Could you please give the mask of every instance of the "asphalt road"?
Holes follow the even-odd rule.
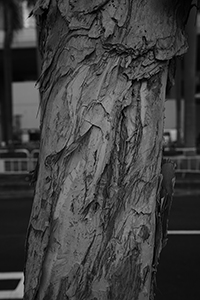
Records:
[[[0,261],[0,272],[14,272],[23,270],[24,252],[24,245],[29,218],[31,210],[32,202],[32,198],[23,198],[25,197],[15,199],[13,196],[12,198],[0,199]]]
[[[189,194],[185,193],[178,195],[174,198],[170,217],[169,228],[168,242],[166,246],[162,251],[157,274],[157,287],[155,300],[195,300],[200,299],[200,291],[199,287],[200,281],[200,192],[199,194],[195,192],[195,194]]]
[[[199,287],[200,279],[200,234],[192,231],[200,229],[200,194],[196,190],[194,194],[186,192],[176,194],[172,207],[169,228],[170,232],[167,245],[162,252],[157,275],[157,287],[155,300],[195,300],[200,299],[200,291]],[[3,272],[22,272],[24,263],[24,248],[26,231],[31,210],[32,200],[31,195],[25,196],[25,193],[21,198],[18,190],[18,198],[15,194],[11,193],[11,197],[1,195],[0,204],[0,274]],[[18,280],[0,280],[0,296],[1,290],[12,289],[17,285]]]

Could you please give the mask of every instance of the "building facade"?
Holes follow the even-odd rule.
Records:
[[[13,127],[14,139],[21,140],[29,140],[34,133],[38,133],[40,120],[39,115],[39,92],[36,83],[38,78],[37,45],[35,22],[34,16],[29,18],[29,11],[24,1],[22,5],[23,28],[16,32],[14,34],[12,45],[12,92],[13,114]],[[4,34],[2,18],[2,8],[0,11],[0,88],[0,104],[1,104],[4,96],[3,77],[3,50]]]

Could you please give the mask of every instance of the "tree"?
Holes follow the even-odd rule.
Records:
[[[163,140],[164,106],[166,85],[173,79],[174,57],[182,55],[187,49],[184,27],[192,1],[126,0],[60,1],[39,0],[33,10],[39,20],[40,28],[40,47],[43,59],[42,72],[39,82],[41,95],[41,141],[38,165],[38,174],[32,211],[27,235],[25,277],[25,300],[86,299],[153,299],[153,283],[162,242],[162,238],[159,215],[160,203],[161,167]]]
[[[37,54],[36,52],[37,56],[37,65],[38,77],[40,76],[41,66],[41,57],[40,55],[38,41],[39,43],[39,36],[38,27],[36,23],[36,48]],[[32,10],[36,2],[36,0],[26,0],[27,6],[31,11],[30,16],[32,16]]]
[[[196,132],[196,100],[195,96],[196,90],[196,58],[197,34],[195,18],[196,14],[196,10],[194,7],[191,11],[190,17],[187,24],[186,31],[188,35],[188,39],[189,49],[184,58],[184,104],[185,102],[184,109],[184,145],[188,149],[187,153],[190,155],[195,155],[196,151],[196,137],[197,139]]]
[[[181,117],[181,108],[182,90],[182,62],[181,60],[177,60],[176,63],[176,71],[175,88],[176,106],[176,121],[177,139],[177,146],[181,146],[183,142],[181,126],[182,122]]]
[[[7,144],[11,143],[12,139],[12,108],[12,61],[11,46],[13,38],[14,31],[18,30],[18,29],[22,28],[22,17],[20,8],[20,0],[8,0],[6,1],[0,0],[0,4],[3,9],[4,38],[3,60],[4,66],[3,64],[4,92],[4,96],[2,100],[2,133],[4,142]]]

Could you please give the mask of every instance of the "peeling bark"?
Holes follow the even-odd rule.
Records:
[[[137,299],[141,300],[153,298],[152,281],[156,226],[155,215],[161,177],[160,172],[161,164],[165,92],[169,71],[170,61],[174,56],[183,54],[187,48],[182,26],[185,15],[180,1],[138,0],[133,1],[103,0],[89,1],[39,0],[35,8],[35,14],[39,19],[41,28],[40,37],[40,45],[43,56],[42,74],[39,81],[42,98],[41,111],[41,144],[39,162],[39,170],[34,199],[27,237],[27,254],[25,272],[25,300],[102,299]]]

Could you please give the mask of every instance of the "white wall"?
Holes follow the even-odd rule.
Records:
[[[13,83],[12,87],[13,97],[13,115],[21,115],[21,128],[24,129],[39,129],[40,117],[38,112],[39,106],[39,93],[37,87],[35,87],[35,82],[16,82],[18,83]]]
[[[176,140],[176,101],[173,99],[168,99],[165,104],[165,123],[164,125],[165,131],[170,131],[172,135],[172,140]],[[181,134],[183,137],[184,123],[184,102],[182,99],[181,104]]]
[[[167,100],[165,103],[165,128],[168,129],[175,129],[176,127],[176,104],[174,100]]]

